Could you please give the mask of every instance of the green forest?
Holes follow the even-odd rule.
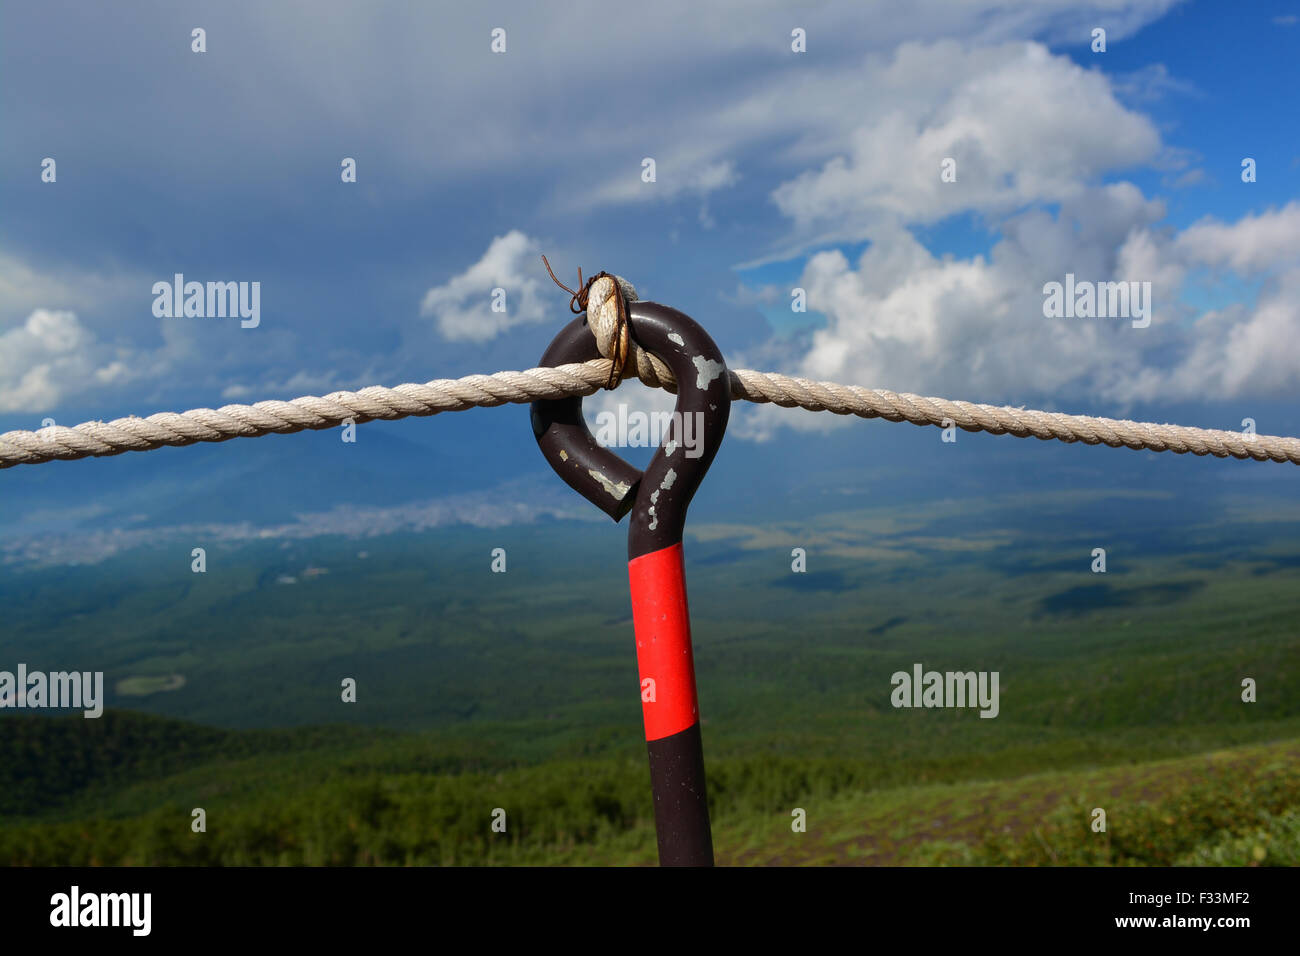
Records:
[[[1070,532],[1075,499],[1039,507],[1032,527],[1010,524],[1011,500],[978,515],[863,511],[810,519],[798,528],[700,525],[686,545],[716,858],[728,864],[1080,865],[1300,864],[1300,657],[1295,520],[1274,514],[1244,549],[1241,527],[1195,525],[1162,537],[1141,526],[1151,501],[1118,502],[1112,528]],[[0,578],[7,615],[3,661],[53,669],[94,661],[111,690],[103,718],[6,711],[0,718],[0,863],[12,865],[436,865],[653,864],[655,843],[620,536],[601,526],[562,527],[576,557],[563,569],[547,559],[560,525],[494,531],[510,555],[510,572],[493,576],[481,533],[468,528],[371,540],[317,539],[213,549],[206,576],[190,573],[187,552],[130,552],[103,566],[30,570]],[[914,667],[999,671],[1001,702],[996,720],[969,710],[892,708],[890,674]],[[1106,575],[1090,572],[1090,543],[1100,537],[1112,546]],[[806,575],[790,572],[790,548],[801,542],[812,558]],[[865,558],[852,549],[868,537],[888,554]],[[356,679],[357,703],[341,702],[342,679]],[[1255,681],[1257,700],[1243,701],[1243,680]]]

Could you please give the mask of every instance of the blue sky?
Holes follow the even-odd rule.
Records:
[[[627,276],[646,296],[690,313],[712,331],[732,364],[946,397],[1164,420],[1233,428],[1250,413],[1265,433],[1300,431],[1300,225],[1297,87],[1300,3],[1100,2],[699,3],[671,0],[658,4],[162,3],[8,5],[0,20],[0,430],[62,423],[532,366],[568,311],[539,262],[544,251],[565,280],[603,268]],[[1152,282],[1153,324],[1044,318],[1042,285],[1069,272],[1094,281]],[[261,325],[243,330],[236,319],[156,318],[151,287],[179,272],[189,279],[261,282]],[[778,439],[792,429],[843,429],[827,416],[748,408],[733,419],[733,441]],[[518,415],[438,425],[521,442]],[[593,411],[615,401],[659,402],[632,389],[588,401]],[[507,315],[488,311],[492,287],[507,289]],[[789,311],[792,287],[807,290],[809,313]],[[358,182],[340,182],[342,158],[356,158]],[[957,182],[940,183],[939,162],[956,159]],[[492,28],[506,28],[506,53],[490,51]],[[807,53],[791,52],[793,28],[807,30]],[[1257,182],[1241,182],[1242,158],[1257,161]],[[642,158],[656,158],[656,182],[641,182]],[[41,182],[43,158],[57,161],[57,182]],[[206,30],[206,53],[191,51],[192,28]],[[1094,27],[1107,30],[1105,53],[1090,49]]]

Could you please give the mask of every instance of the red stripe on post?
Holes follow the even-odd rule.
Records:
[[[629,561],[629,577],[646,739],[652,741],[667,737],[693,726],[699,718],[684,571],[682,546],[680,542]]]

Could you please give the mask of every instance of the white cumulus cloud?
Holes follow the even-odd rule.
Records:
[[[423,296],[421,314],[434,319],[441,335],[450,340],[481,342],[491,340],[510,328],[522,324],[544,321],[553,315],[554,297],[545,295],[545,284],[536,277],[541,253],[539,243],[516,229],[494,239],[479,260],[444,284],[430,288]],[[504,291],[504,311],[494,311],[496,288]]]
[[[1056,202],[1078,196],[1104,172],[1154,159],[1161,149],[1160,136],[1147,118],[1124,107],[1115,97],[1106,76],[1083,68],[1035,43],[1007,44],[985,49],[948,41],[932,44],[905,44],[890,57],[871,57],[851,85],[861,104],[852,109],[853,127],[842,152],[776,188],[772,199],[803,233],[817,232],[841,238],[861,238],[890,223],[931,223],[960,212],[1003,213],[1036,201]],[[956,181],[941,181],[941,164],[953,160]]]
[[[20,325],[0,333],[0,412],[50,411],[68,397],[98,386],[120,383],[131,377],[130,351],[112,348],[98,341],[72,311],[36,309]]]

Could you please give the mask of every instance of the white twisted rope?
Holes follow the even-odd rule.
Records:
[[[583,363],[401,385],[391,388],[378,386],[294,399],[154,414],[146,418],[132,417],[0,434],[0,469],[26,464],[104,456],[163,447],[334,427],[347,422],[365,422],[592,394],[607,382],[612,362],[605,358]],[[1035,411],[934,398],[747,370],[729,372],[733,399],[885,420],[1060,441],[1300,464],[1300,439]],[[588,317],[602,354],[609,355],[615,333],[609,299],[614,280],[606,278],[593,283],[588,298]],[[634,344],[624,375],[635,375],[649,386],[675,390],[670,370]],[[635,298],[631,285],[624,283],[624,295]]]
[[[91,421],[72,427],[53,425],[34,431],[11,431],[0,435],[0,468],[58,460],[115,455],[127,451],[145,451],[162,447],[333,427],[348,421],[359,423],[379,419],[396,419],[506,404],[590,394],[598,390],[608,378],[610,362],[597,359],[589,363],[435,380],[422,384],[403,384],[392,388],[373,386],[356,392],[340,391],[322,397],[306,396],[289,401],[262,401],[253,405],[231,404],[218,409],[200,408],[181,413],[163,412],[144,418],[132,416],[107,422]]]
[[[395,388],[375,387],[302,398],[153,415],[0,434],[0,468],[148,450],[162,447],[333,427],[343,423],[430,415],[471,408],[592,394],[606,382],[612,363],[600,358],[585,363],[399,385]],[[1300,463],[1300,439],[1260,435],[1251,439],[1234,432],[1016,409],[849,386],[750,370],[730,371],[732,398],[791,407],[945,427],[950,423],[965,430],[1180,453]],[[650,383],[673,391],[669,375]]]

